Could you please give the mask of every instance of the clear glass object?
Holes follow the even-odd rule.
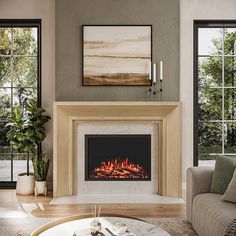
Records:
[[[96,234],[101,232],[101,223],[96,219],[94,219],[90,224],[90,230],[92,235],[96,235]]]

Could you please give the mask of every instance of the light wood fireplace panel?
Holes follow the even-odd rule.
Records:
[[[77,177],[76,170],[76,161],[77,157],[76,148],[76,123],[79,121],[148,121],[159,123],[159,143],[157,144],[159,149],[158,164],[158,195],[181,197],[182,176],[181,159],[181,104],[178,102],[54,102],[54,147],[53,170],[53,197],[66,196],[70,196],[77,193],[76,184]]]

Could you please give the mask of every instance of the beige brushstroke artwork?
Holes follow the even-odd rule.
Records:
[[[151,49],[151,26],[84,26],[84,37],[83,54],[84,58],[83,81],[84,85],[150,85],[149,75],[150,71]]]

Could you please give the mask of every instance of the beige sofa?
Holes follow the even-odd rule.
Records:
[[[213,168],[203,167],[190,167],[187,171],[187,194],[186,198],[187,212],[187,219],[192,223],[193,227],[200,236],[215,236],[236,235],[235,229],[236,209],[236,204],[228,202],[221,200],[222,195],[218,194],[210,193],[211,182],[213,173]]]

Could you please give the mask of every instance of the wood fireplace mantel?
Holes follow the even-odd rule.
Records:
[[[76,163],[77,156],[76,151],[76,126],[78,121],[121,121],[143,121],[158,122],[159,126],[158,155],[158,195],[180,197],[182,196],[182,185],[181,140],[181,102],[54,102],[54,114],[53,149],[54,153],[53,162],[53,197],[76,195],[77,192],[76,185],[77,176]]]

